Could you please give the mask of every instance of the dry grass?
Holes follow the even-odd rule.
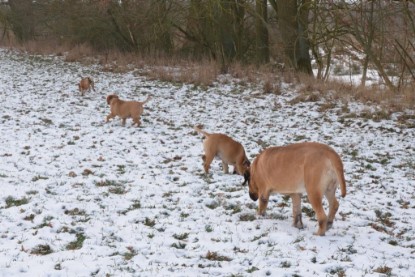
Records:
[[[379,85],[365,86],[367,87],[358,86],[354,86],[351,84],[335,80],[327,81],[318,80],[309,76],[299,75],[299,79],[301,86],[299,90],[300,94],[298,101],[318,101],[323,97],[327,100],[337,100],[341,99],[347,101],[352,99],[367,104],[374,104],[389,112],[396,111],[401,111],[406,108],[413,107],[415,104],[415,94],[410,87],[404,89],[399,92],[394,92]]]
[[[210,86],[216,81],[219,74],[220,66],[219,68],[218,64],[212,61],[204,61],[197,63],[189,61],[178,64],[177,62],[173,61],[166,60],[165,65],[155,65],[149,68],[143,72],[148,78],[164,81],[176,83],[189,83],[201,86]]]
[[[135,68],[139,69],[140,73],[152,79],[176,83],[188,83],[200,86],[209,86],[216,82],[221,72],[220,64],[212,60],[194,61],[176,56],[157,53],[151,53],[147,55],[140,55],[132,53],[125,53],[115,50],[99,53],[87,44],[72,46],[52,41],[30,41],[22,45],[14,46],[14,48],[37,54],[50,54],[65,55],[65,60],[69,62],[81,62],[85,64],[99,63],[104,71],[123,73]],[[329,109],[331,100],[342,100],[346,102],[353,99],[363,103],[379,105],[388,112],[399,111],[415,105],[415,94],[411,85],[397,93],[379,86],[355,87],[349,84],[334,80],[328,81],[321,81],[307,75],[297,74],[278,65],[266,65],[260,66],[243,64],[238,61],[229,65],[228,73],[242,85],[259,84],[263,93],[282,94],[281,83],[295,84],[301,83],[298,89],[300,96],[293,100],[293,104],[306,101],[318,101],[324,98],[327,104],[321,109]],[[226,78],[219,81],[226,83]]]

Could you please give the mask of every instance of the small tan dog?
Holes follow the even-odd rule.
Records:
[[[243,175],[249,167],[250,163],[246,156],[245,151],[242,145],[228,136],[223,134],[217,133],[211,134],[204,131],[197,127],[194,127],[194,130],[204,135],[206,138],[203,142],[203,144],[205,155],[201,156],[204,163],[204,168],[206,175],[209,171],[210,165],[215,157],[218,156],[222,161],[223,169],[225,173],[228,173],[229,171],[228,165],[234,165],[234,172],[238,173],[239,175]]]
[[[270,195],[276,193],[280,193],[288,195],[292,197],[293,217],[293,225],[298,228],[303,228],[301,216],[301,198],[303,193],[307,193],[308,198],[316,215],[319,226],[318,231],[314,234],[322,236],[325,235],[326,230],[332,226],[339,204],[335,196],[336,188],[340,186],[342,198],[346,196],[346,188],[344,175],[343,164],[339,156],[333,149],[326,145],[312,142],[305,142],[279,147],[271,147],[265,150],[256,157],[248,171],[244,174],[245,180],[244,185],[248,181],[250,198],[254,201],[259,200],[258,215],[264,215]],[[322,200],[325,195],[329,204],[329,213],[327,218],[322,205]]]
[[[93,92],[94,91],[95,91],[94,85],[94,81],[89,77],[84,77],[86,78],[82,78],[78,85],[79,91],[80,91],[82,96],[84,96],[84,94],[86,91],[90,92],[92,87]]]
[[[152,98],[149,95],[146,100],[142,102],[136,101],[126,101],[122,100],[116,95],[112,94],[107,96],[107,102],[110,107],[110,114],[106,118],[106,123],[112,118],[119,116],[122,120],[122,126],[124,126],[127,118],[133,118],[133,125],[137,123],[137,127],[141,125],[140,118],[144,109],[144,104],[148,102]]]

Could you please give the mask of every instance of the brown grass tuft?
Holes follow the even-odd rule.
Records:
[[[95,53],[92,47],[86,44],[81,44],[70,48],[65,58],[65,61],[70,62],[74,62],[78,61],[85,62],[88,60],[90,61],[92,60],[88,59],[94,57]]]
[[[238,85],[262,85],[263,93],[282,94],[281,83],[291,84],[293,91],[298,83],[302,85],[297,90],[301,95],[294,100],[293,104],[306,101],[318,101],[324,98],[327,103],[321,110],[332,109],[334,100],[342,100],[346,102],[353,100],[371,105],[373,104],[385,110],[384,114],[379,114],[375,117],[388,117],[386,115],[396,111],[402,111],[406,108],[413,108],[415,104],[415,95],[413,87],[409,85],[398,92],[393,92],[380,85],[375,85],[363,87],[353,85],[336,80],[324,81],[316,79],[307,75],[299,74],[278,64],[260,66],[235,62],[229,65],[228,74],[238,80]],[[110,50],[99,53],[87,44],[83,44],[72,46],[54,41],[30,41],[22,45],[16,46],[15,48],[37,54],[49,54],[66,55],[65,59],[69,62],[77,61],[86,64],[98,63],[102,66],[102,70],[121,73],[135,69],[139,69],[140,74],[146,75],[150,78],[168,82],[194,84],[198,86],[210,86],[219,79],[221,64],[212,60],[192,61],[173,54],[169,55],[158,53],[140,54],[123,52],[116,50]],[[221,82],[227,82],[226,78],[222,78]]]

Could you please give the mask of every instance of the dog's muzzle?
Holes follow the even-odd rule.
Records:
[[[249,194],[250,198],[254,201],[257,201],[258,199],[258,194],[249,192]]]

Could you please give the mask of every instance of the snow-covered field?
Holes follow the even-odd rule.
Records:
[[[295,86],[283,83],[281,95],[262,95],[255,86],[242,86],[225,76],[217,85],[203,89],[188,85],[150,81],[135,72],[120,74],[101,72],[98,66],[86,67],[54,57],[27,56],[0,49],[0,276],[328,276],[415,276],[415,122],[413,111],[392,114],[390,119],[373,120],[377,111],[359,104],[320,100],[316,102],[296,102]],[[194,132],[192,126],[203,123],[205,130],[229,134],[243,144],[251,161],[260,150],[266,147],[304,141],[317,141],[329,144],[340,154],[344,162],[348,195],[343,199],[337,191],[340,207],[333,226],[324,237],[313,236],[317,226],[310,204],[303,198],[303,230],[291,226],[291,200],[281,195],[272,195],[265,218],[256,216],[257,203],[251,201],[241,176],[224,174],[219,161],[215,159],[209,176],[204,176],[202,168],[202,137]],[[110,112],[104,97],[114,91],[124,99],[144,100],[150,93],[154,98],[146,105],[140,128],[131,127],[131,119],[124,128],[118,119],[105,124],[105,116]],[[79,77],[88,75],[96,79],[96,91],[81,97],[77,89]]]

